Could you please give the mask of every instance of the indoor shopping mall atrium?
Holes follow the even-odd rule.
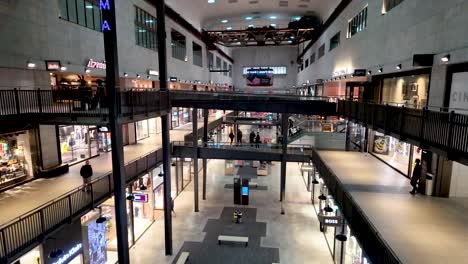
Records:
[[[379,264],[463,264],[468,260],[468,0],[0,0],[0,255],[0,264]]]

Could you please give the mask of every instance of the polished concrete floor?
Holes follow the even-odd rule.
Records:
[[[267,190],[259,190],[251,189],[249,208],[256,208],[256,221],[266,224],[266,235],[260,237],[260,247],[267,248],[279,249],[279,263],[298,264],[309,263],[324,264],[333,263],[332,259],[323,234],[319,230],[319,224],[310,201],[310,195],[307,191],[297,163],[288,163],[287,172],[286,200],[283,204],[285,214],[281,216],[281,204],[279,200],[280,166],[278,162],[270,166],[269,176],[259,176],[255,180],[259,185],[268,186]],[[194,202],[193,183],[175,199],[175,215],[173,219],[173,256],[164,256],[164,224],[161,220],[155,222],[130,251],[131,263],[172,263],[184,244],[189,245],[193,242],[202,242],[207,238],[208,224],[221,218],[223,209],[233,206],[233,194],[232,189],[226,189],[224,185],[233,183],[233,176],[225,176],[224,171],[225,162],[221,160],[210,160],[208,164],[207,183],[207,200],[201,200],[201,180],[200,184],[200,212],[194,213]],[[265,262],[256,262],[261,260],[245,258],[240,263],[256,264]],[[201,263],[194,259],[195,263]]]
[[[408,179],[371,155],[354,152],[330,151],[318,151],[320,155],[327,165],[339,178],[353,198],[381,235],[403,263],[425,264],[454,263],[467,263],[468,255],[468,198],[437,198],[420,195],[413,196],[408,193],[411,189]]]

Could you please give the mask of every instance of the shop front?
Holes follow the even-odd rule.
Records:
[[[376,131],[369,130],[369,141],[370,143],[369,148],[369,152],[373,155],[386,163],[410,179],[415,163],[416,158],[417,159],[421,160],[422,153],[422,149],[418,147],[408,143],[399,140],[390,136],[385,135]]]
[[[62,163],[68,163],[73,164],[97,156],[100,152],[104,152],[107,148],[108,143],[107,140],[107,133],[102,131],[95,126],[75,125],[68,126],[59,126],[60,151],[61,150]],[[110,140],[110,133],[109,138]]]
[[[17,132],[0,135],[0,190],[19,183],[32,179],[34,173],[32,163],[30,141],[30,135],[31,131],[19,131]]]
[[[172,108],[171,129],[173,129],[184,125],[191,122],[192,120],[192,114],[190,110],[190,108],[184,108],[174,107],[176,108]]]
[[[148,138],[149,136],[150,131],[149,130],[149,120],[142,120],[144,121],[139,121],[135,123],[136,129],[136,139],[137,141]]]
[[[421,70],[397,73],[381,76],[374,76],[372,82],[377,83],[380,88],[380,103],[398,106],[404,106],[410,108],[423,108],[427,106],[430,78],[430,69],[425,69]]]

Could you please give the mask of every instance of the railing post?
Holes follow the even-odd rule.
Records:
[[[452,142],[453,130],[454,124],[455,112],[452,110],[449,114],[449,128],[447,142],[448,149],[451,150],[452,148]]]
[[[6,241],[4,231],[2,231],[0,232],[1,236],[1,239],[3,247],[3,251],[5,256],[4,255],[5,259],[5,263],[9,263],[7,262],[8,256]],[[1,257],[0,259],[1,261]]]
[[[43,112],[42,110],[42,106],[41,91],[39,87],[37,90],[38,105],[39,107],[39,113],[43,114],[41,113]]]
[[[71,197],[69,194],[68,198],[69,212],[69,219],[71,223],[73,217],[71,216],[73,216],[73,212],[72,205]]]
[[[20,108],[20,106],[19,93],[17,88],[14,88],[14,97],[15,103],[17,114],[20,114],[21,113]]]

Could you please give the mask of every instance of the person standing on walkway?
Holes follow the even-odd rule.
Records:
[[[413,188],[411,192],[409,193],[413,195],[416,194],[417,190],[419,186],[419,181],[421,177],[422,166],[420,164],[420,159],[416,159],[415,161],[416,163],[415,168],[414,166],[412,177],[410,183]]]
[[[91,165],[90,165],[88,160],[87,162],[86,160],[85,165],[82,166],[80,170],[80,175],[82,176],[83,180],[84,187],[83,190],[87,192],[90,191],[89,186],[93,172]]]
[[[239,128],[237,131],[237,143],[240,144],[242,143],[242,139],[243,135],[241,130]]]
[[[255,142],[255,138],[256,136],[254,131],[252,131],[249,136],[249,141],[252,147],[253,147]]]
[[[261,139],[258,131],[257,134],[255,138],[256,148],[259,148],[260,147]]]
[[[232,129],[231,128],[229,135],[230,140],[230,144],[231,146],[234,140],[235,136]]]

